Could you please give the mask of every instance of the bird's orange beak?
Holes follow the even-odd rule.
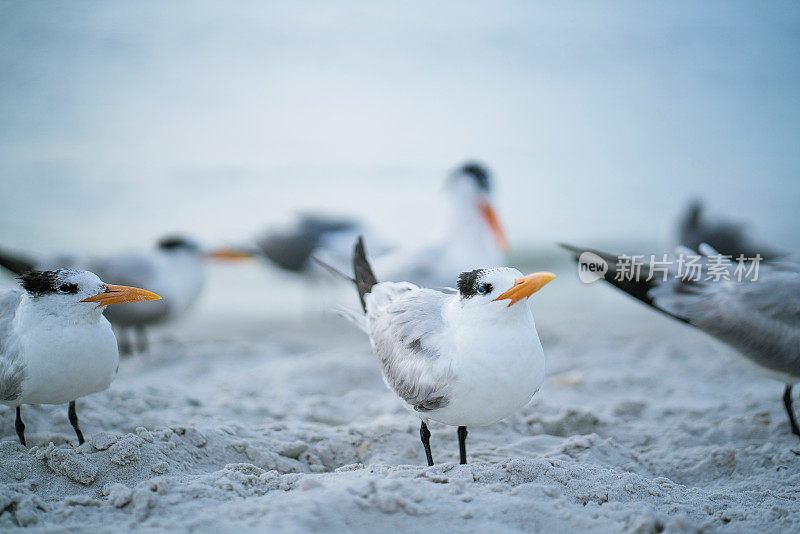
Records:
[[[527,298],[539,290],[555,278],[555,274],[548,272],[538,272],[521,277],[523,278],[516,279],[513,287],[505,292],[495,299],[496,301],[510,299],[509,307],[519,301]]]
[[[104,284],[106,290],[93,296],[82,300],[81,302],[96,302],[98,307],[112,304],[138,302],[156,300],[160,300],[162,297],[152,292],[138,288],[126,286],[108,284]]]
[[[491,230],[493,234],[498,247],[505,252],[509,251],[510,247],[507,238],[497,215],[492,206],[487,202],[483,202],[479,207],[482,217]]]
[[[206,254],[206,257],[210,259],[228,261],[236,261],[254,258],[253,254],[232,248],[218,248]]]

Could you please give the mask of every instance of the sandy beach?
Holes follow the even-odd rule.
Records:
[[[757,375],[724,344],[641,305],[605,284],[582,284],[558,241],[620,253],[665,253],[675,246],[676,219],[692,197],[705,200],[709,216],[742,223],[755,242],[800,252],[800,12],[797,2],[454,2],[214,2],[0,2],[0,252],[101,256],[152,248],[163,237],[188,236],[203,250],[249,244],[263,230],[283,228],[299,214],[334,215],[364,221],[399,249],[412,250],[452,238],[449,228],[475,232],[448,214],[453,169],[475,159],[492,172],[491,202],[511,244],[510,265],[524,272],[553,271],[559,276],[530,300],[549,369],[543,386],[526,408],[487,428],[469,428],[468,465],[460,465],[456,428],[431,423],[434,466],[427,468],[417,421],[385,387],[367,337],[330,310],[337,305],[358,306],[353,289],[332,281],[308,283],[263,264],[209,265],[204,292],[188,315],[152,331],[150,351],[123,359],[111,388],[76,401],[86,443],[78,447],[65,406],[23,406],[28,448],[16,440],[14,409],[0,404],[0,532],[172,532],[584,532],[800,532],[800,439],[791,433],[781,397],[785,385]],[[18,282],[0,271],[0,291]]]
[[[384,387],[366,338],[336,315],[300,310],[287,318],[233,317],[226,336],[203,334],[221,326],[214,313],[217,284],[232,271],[214,272],[208,297],[191,319],[171,333],[159,333],[151,353],[122,360],[119,377],[108,391],[79,400],[79,412],[88,443],[76,448],[64,407],[25,407],[29,449],[15,441],[12,410],[0,407],[0,526],[5,532],[20,527],[53,530],[169,529],[369,532],[377,529],[572,532],[588,528],[602,532],[795,531],[800,525],[800,444],[790,432],[780,400],[781,384],[755,376],[723,345],[634,303],[606,287],[581,285],[565,267],[554,289],[532,303],[548,360],[549,376],[543,388],[522,412],[491,427],[469,429],[470,465],[459,466],[455,428],[432,424],[435,467],[425,467],[417,422]],[[243,285],[263,275],[255,271],[242,276]]]

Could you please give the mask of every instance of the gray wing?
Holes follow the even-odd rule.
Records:
[[[14,401],[22,394],[22,385],[25,374],[25,366],[20,356],[19,349],[12,328],[14,318],[23,294],[21,290],[14,289],[10,290],[0,291],[0,401]]]
[[[410,284],[385,283],[376,285],[368,296],[367,307],[368,329],[374,350],[379,359],[385,382],[394,392],[417,411],[426,412],[442,408],[448,404],[449,386],[453,379],[450,363],[453,342],[442,316],[442,306],[452,297],[438,291],[418,288]]]
[[[649,293],[655,306],[671,314],[685,319],[691,324],[732,346],[756,363],[772,371],[800,379],[800,264],[789,262],[776,263],[761,263],[758,281],[702,281],[687,283],[672,279],[653,288]]]
[[[268,232],[256,240],[261,253],[277,266],[283,269],[296,272],[302,271],[308,267],[310,258],[313,252],[319,247],[331,236],[338,234],[352,234],[352,238],[347,241],[348,253],[359,231],[360,225],[357,221],[345,218],[331,217],[319,215],[302,215],[291,229]]]

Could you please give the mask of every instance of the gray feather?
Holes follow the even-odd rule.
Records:
[[[15,401],[22,393],[22,386],[25,376],[25,366],[19,352],[19,348],[15,343],[13,334],[13,321],[23,294],[21,290],[14,289],[0,292],[0,401]]]
[[[800,263],[787,261],[761,264],[757,281],[743,280],[716,281],[700,280],[688,284],[674,279],[657,285],[649,293],[654,305],[674,315],[685,318],[689,323],[733,347],[755,363],[769,371],[800,380]]]
[[[296,272],[303,271],[308,267],[312,254],[325,243],[326,239],[333,235],[351,235],[354,241],[361,226],[355,221],[350,219],[317,215],[305,215],[300,217],[295,226],[289,230],[273,231],[262,236],[257,241],[257,245],[262,254],[277,266],[286,270]]]
[[[442,349],[452,342],[447,336],[447,330],[442,315],[442,307],[452,296],[431,289],[422,289],[408,283],[383,283],[375,286],[367,299],[367,314],[369,333],[387,386],[417,411],[426,412],[442,408],[448,404],[448,384],[452,382],[452,373],[448,364],[442,357]]]

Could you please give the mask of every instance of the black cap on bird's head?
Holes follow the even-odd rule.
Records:
[[[458,289],[462,298],[469,298],[477,294],[481,285],[481,279],[485,269],[476,269],[471,271],[463,272],[459,275],[458,282]],[[481,289],[485,292],[486,286]],[[491,284],[489,284],[490,290],[491,292]]]
[[[165,236],[158,240],[156,245],[159,250],[166,251],[182,251],[201,252],[201,247],[199,243],[193,239],[186,236],[178,235],[168,235],[170,236]]]
[[[473,161],[468,161],[462,165],[453,172],[453,179],[461,179],[465,178],[473,180],[478,189],[487,194],[491,192],[491,178],[490,173],[486,166],[480,163]]]
[[[60,286],[64,285],[61,291],[65,293],[76,293],[78,289],[77,284],[61,284],[61,275],[68,271],[58,270],[38,271],[34,270],[23,273],[19,278],[24,289],[32,296],[39,296],[57,293],[60,291]]]

